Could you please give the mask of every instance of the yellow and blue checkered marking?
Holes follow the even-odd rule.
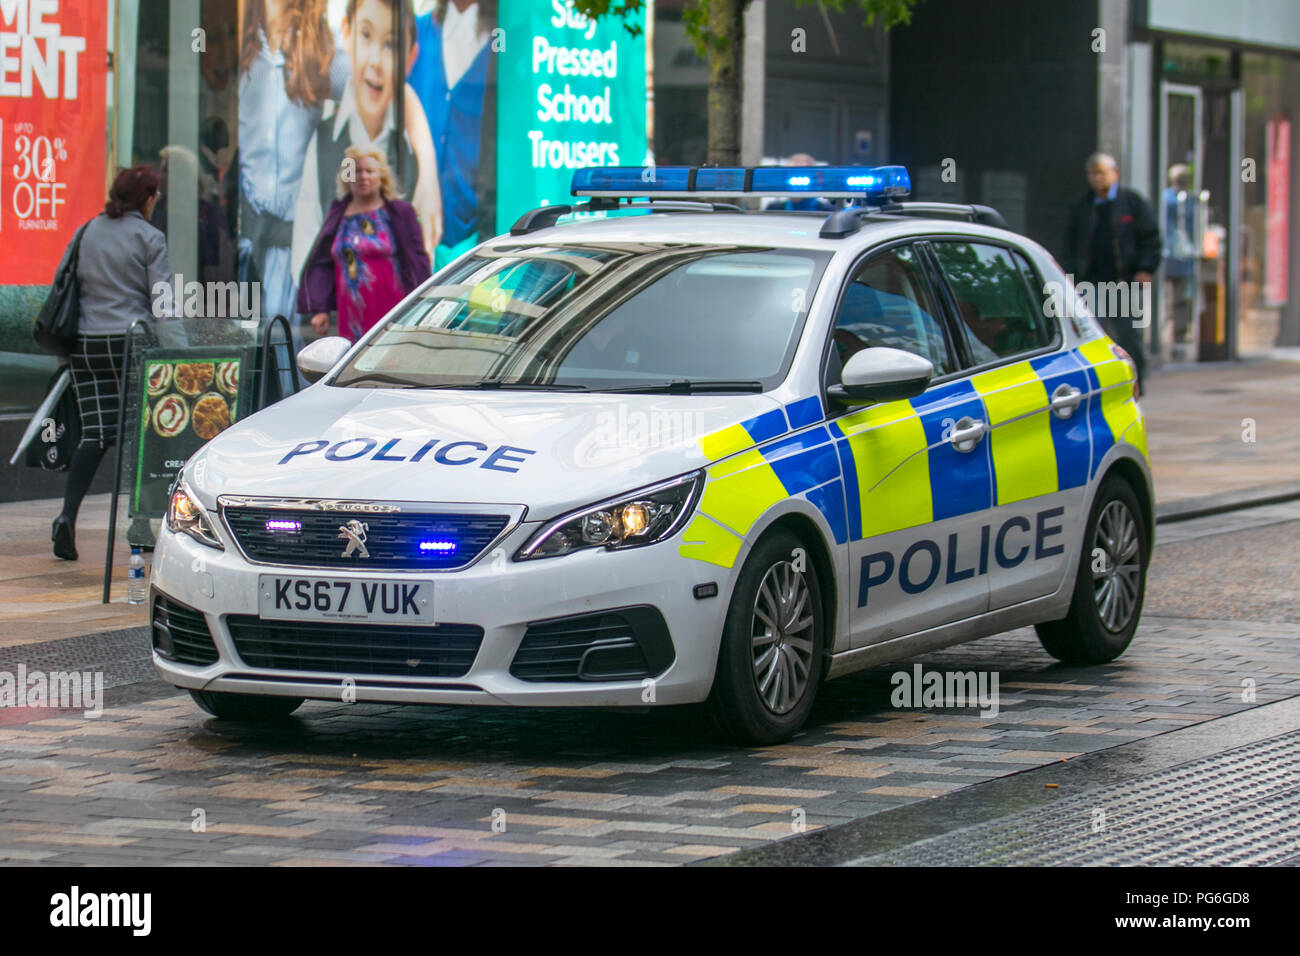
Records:
[[[842,485],[840,479],[840,469],[835,449],[825,425],[820,425],[814,428],[768,444],[760,449],[763,456],[779,479],[789,496],[803,495],[823,514],[831,528],[836,543],[842,544],[847,541],[847,526]]]
[[[970,381],[962,381],[946,385],[910,400],[921,419],[925,434],[932,500],[932,520],[938,521],[989,508],[993,495],[993,480],[987,442],[980,442],[972,452],[958,452],[948,440],[949,431],[963,416],[981,420],[984,414],[983,404]]]
[[[1090,478],[1091,432],[1087,412],[1088,403],[1086,397],[1070,418],[1063,419],[1052,414],[1048,415],[1055,456],[1058,491],[1083,486]],[[1081,367],[1076,353],[1060,353],[1032,359],[1030,363],[1044,383],[1048,398],[1063,384],[1076,388],[1085,396],[1092,390],[1086,369]]]
[[[685,529],[679,554],[731,568],[739,552],[741,539],[765,511],[784,498],[802,494],[825,515],[838,544],[847,541],[843,494],[833,448],[824,424],[824,410],[819,397],[810,397],[764,413],[701,438],[698,444],[705,455],[716,463],[707,468],[708,479],[699,506],[699,513]]]
[[[1144,427],[1132,395],[1128,366],[1114,356],[1108,339],[1099,339],[1071,352],[1041,356],[930,389],[917,398],[869,406],[829,422],[817,396],[791,403],[699,439],[700,447],[713,462],[697,516],[687,527],[679,553],[727,567],[735,565],[742,539],[765,512],[783,498],[802,496],[822,513],[838,545],[1082,486],[1093,476],[1107,450],[1118,441],[1130,441],[1145,453]],[[988,422],[990,433],[971,452],[958,452],[950,441],[951,430],[963,417]],[[1050,396],[1064,383],[1085,393],[1074,415],[1064,419],[1050,413]]]
[[[1088,419],[1092,442],[1090,475],[1095,476],[1105,455],[1113,445],[1120,441],[1127,441],[1148,457],[1144,423],[1133,395],[1133,376],[1131,367],[1114,354],[1111,339],[1103,337],[1083,344],[1077,350],[1082,361],[1093,393],[1089,403]]]

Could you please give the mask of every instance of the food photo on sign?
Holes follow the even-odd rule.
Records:
[[[215,437],[237,420],[241,406],[241,373],[247,365],[246,356],[226,349],[191,349],[180,351],[150,349],[143,354],[144,379],[132,505],[132,513],[158,517],[165,508],[168,488],[185,461],[209,440]]]

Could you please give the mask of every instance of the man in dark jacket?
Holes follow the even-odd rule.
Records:
[[[1109,316],[1098,314],[1110,336],[1134,358],[1140,387],[1145,370],[1141,329],[1143,301],[1148,305],[1153,275],[1161,261],[1162,249],[1158,223],[1150,206],[1137,192],[1119,186],[1119,170],[1114,158],[1104,153],[1095,153],[1087,159],[1086,168],[1090,191],[1071,207],[1064,249],[1063,265],[1076,282],[1092,282],[1096,303],[1107,301],[1096,292],[1099,283],[1143,283],[1143,294],[1137,303],[1130,299],[1129,315]]]

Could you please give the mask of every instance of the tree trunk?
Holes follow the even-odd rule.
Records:
[[[708,30],[710,46],[707,112],[708,128],[707,163],[728,166],[739,166],[741,147],[741,53],[743,46],[743,14],[744,0],[708,0]]]

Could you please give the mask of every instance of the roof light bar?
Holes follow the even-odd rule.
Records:
[[[906,196],[910,191],[910,176],[903,166],[864,167],[860,166],[740,167],[645,166],[641,167],[597,167],[575,170],[570,190],[573,196],[606,197],[696,198],[793,197],[811,196],[847,199],[882,199]]]

